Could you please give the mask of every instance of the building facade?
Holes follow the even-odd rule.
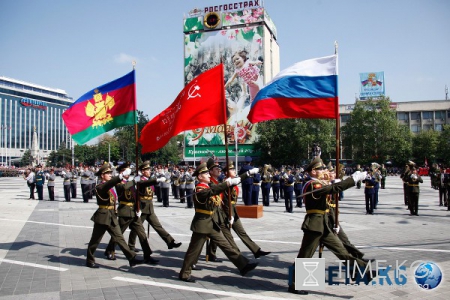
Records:
[[[422,131],[427,131],[432,130],[439,131],[443,131],[443,125],[450,124],[450,100],[430,100],[426,101],[392,102],[390,107],[396,110],[397,118],[399,124],[408,125],[412,133],[418,133]],[[349,121],[351,112],[352,112],[355,106],[354,104],[341,104],[339,108],[341,127]]]
[[[32,148],[32,141],[34,132],[36,132],[39,152],[38,155],[41,161],[45,161],[51,151],[58,150],[63,141],[67,147],[72,147],[72,140],[68,132],[62,119],[62,114],[73,101],[64,90],[46,87],[35,84],[0,76],[0,165],[11,165],[11,161],[22,157],[25,151]]]

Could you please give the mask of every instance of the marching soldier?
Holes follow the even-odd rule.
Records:
[[[294,177],[294,190],[296,201],[296,207],[302,208],[303,200],[302,202],[302,197],[298,197],[302,194],[303,184],[303,173],[302,175],[303,169],[299,168],[297,168]]]
[[[48,188],[49,198],[50,201],[54,201],[55,200],[54,195],[54,191],[56,175],[54,173],[54,169],[52,168],[51,167],[50,172],[47,176],[47,184]]]
[[[372,175],[372,173],[370,169],[369,170],[366,177],[361,181],[366,184],[365,185],[365,190],[366,214],[368,214],[373,215],[375,206],[375,179]]]
[[[207,238],[216,243],[225,254],[240,271],[240,275],[244,276],[256,267],[258,263],[251,263],[239,252],[234,249],[221,233],[220,226],[213,218],[214,212],[221,203],[220,193],[224,192],[229,186],[240,184],[240,178],[228,178],[225,182],[215,185],[209,186],[210,176],[206,163],[201,163],[196,169],[193,175],[197,177],[199,183],[196,187],[196,194],[194,198],[195,215],[191,224],[192,235],[190,243],[184,258],[183,265],[179,274],[179,279],[188,282],[196,282],[190,275],[192,268],[199,256]]]
[[[366,262],[349,254],[339,239],[334,233],[335,231],[329,227],[329,223],[326,214],[328,195],[337,193],[341,190],[347,189],[355,185],[357,181],[362,180],[366,177],[366,173],[358,171],[348,178],[336,184],[330,185],[323,181],[323,169],[325,168],[321,159],[317,157],[304,169],[312,179],[304,185],[303,192],[313,192],[304,196],[306,213],[305,219],[302,225],[302,229],[304,233],[300,249],[297,258],[312,258],[320,241],[341,260],[350,261],[352,266],[356,262],[362,271],[368,266]],[[295,283],[292,279],[296,277],[294,273],[290,280],[288,291],[294,293],[307,294],[307,291],[299,291],[295,289]],[[373,278],[373,274],[368,274],[372,276],[369,280]]]
[[[35,175],[36,188],[38,195],[38,200],[43,200],[43,192],[45,180],[45,176],[43,170],[42,172],[42,167],[40,164],[36,166],[36,177]]]
[[[89,169],[90,168],[86,165],[84,165],[84,170],[85,171],[81,172],[81,177],[80,181],[82,193],[83,201],[84,203],[88,203],[90,195],[90,187],[91,189],[90,179],[93,174]]]
[[[423,183],[423,180],[420,175],[418,175],[416,167],[412,167],[411,170],[411,174],[408,179],[408,183],[410,191],[409,192],[409,197],[410,205],[409,204],[410,211],[410,215],[413,216],[411,215],[419,216],[418,213],[418,208],[419,196],[420,192],[419,183]]]
[[[76,168],[72,168],[72,178],[70,180],[71,192],[72,198],[76,198],[77,194],[77,184],[78,172]]]
[[[186,187],[185,170],[184,168],[181,168],[179,181],[180,181],[179,189],[180,197],[180,203],[185,203],[185,199],[186,193],[185,194]]]
[[[384,165],[383,163],[381,166],[381,189],[385,189],[385,186],[387,174],[387,170]]]
[[[280,196],[280,179],[279,170],[275,168],[275,172],[272,178],[272,189],[274,202],[278,202],[278,200]]]
[[[242,182],[242,198],[245,205],[251,205],[251,197],[253,182],[253,177],[249,177]],[[246,156],[245,159],[245,163],[241,168],[239,171],[239,175],[243,174],[253,168],[251,165],[252,159],[250,156]]]
[[[167,245],[169,249],[177,248],[181,246],[181,242],[176,243],[173,237],[164,229],[154,211],[153,202],[154,192],[150,185],[154,186],[161,182],[166,181],[166,177],[154,178],[150,179],[150,161],[145,161],[139,168],[142,174],[139,179],[138,192],[139,192],[140,206],[142,213],[140,217],[143,224],[146,220],[164,241]],[[136,237],[136,233],[131,230],[129,237],[128,245],[131,249],[135,249]]]
[[[71,184],[72,174],[68,168],[65,168],[66,171],[65,172],[63,179],[63,187],[65,200],[66,202],[70,202],[71,200]]]
[[[112,171],[108,163],[100,168],[96,175],[101,177],[101,182],[95,187],[98,208],[91,219],[94,223],[94,227],[90,241],[88,245],[87,253],[86,266],[90,268],[100,268],[95,262],[95,252],[106,230],[110,234],[112,239],[117,243],[128,260],[131,267],[144,262],[136,259],[136,253],[129,248],[125,241],[120,229],[117,219],[115,208],[117,201],[117,195],[114,187],[122,181],[123,177],[122,175],[112,177]]]
[[[193,175],[193,171],[194,171],[192,167],[190,167],[189,166],[188,171],[184,176],[185,184],[185,188],[187,203],[187,208],[193,208],[194,204],[193,203],[193,197],[195,186],[195,179]]]
[[[258,205],[259,199],[259,195],[261,183],[261,175],[258,173],[253,175],[253,182],[251,198],[251,204],[254,205]]]
[[[168,171],[168,167],[166,166],[165,165],[161,178],[165,178],[165,180],[164,181],[160,181],[161,194],[163,203],[163,207],[169,207],[169,192],[171,185],[170,181],[171,175],[172,174]]]
[[[265,206],[269,206],[270,204],[270,192],[271,186],[272,176],[270,168],[270,165],[265,164],[263,168],[262,177],[261,189],[262,193],[262,197],[263,205]]]
[[[442,166],[440,174],[439,193],[439,206],[447,206],[447,196],[446,177],[449,175],[445,173],[445,170]]]
[[[290,167],[286,167],[286,172],[283,176],[284,182],[284,195],[286,212],[291,213],[293,213],[293,203],[294,181],[294,177],[291,173],[292,168]]]
[[[116,171],[123,176],[121,182],[115,186],[119,203],[118,210],[119,225],[122,233],[123,234],[127,228],[136,233],[138,237],[143,250],[145,263],[157,264],[158,260],[152,258],[151,255],[152,254],[144,228],[140,218],[142,211],[137,207],[135,207],[135,197],[134,197],[136,181],[141,185],[148,186],[153,182],[150,180],[139,183],[139,176],[134,180],[128,181],[131,173],[130,164],[128,163],[124,163],[117,167]],[[115,260],[115,248],[116,244],[112,237],[105,251],[105,256],[110,260]]]
[[[174,169],[171,174],[172,190],[172,194],[174,198],[175,199],[179,199],[179,193],[180,177],[180,173],[177,166],[175,166]]]

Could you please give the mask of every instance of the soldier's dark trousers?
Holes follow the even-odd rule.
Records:
[[[163,205],[165,207],[169,207],[169,188],[161,188],[161,190]]]
[[[30,191],[30,199],[35,199],[34,195],[35,191],[35,188],[36,184],[34,183],[30,183],[32,184],[28,184]]]
[[[72,197],[72,198],[76,198],[77,194],[76,192],[77,186],[77,184],[75,183],[71,183],[70,186]]]
[[[140,218],[143,225],[144,225],[146,220],[164,241],[167,245],[171,244],[174,240],[174,239],[162,226],[158,218],[155,214],[145,214],[143,213]],[[136,238],[137,234],[133,231],[131,231],[129,237],[128,244],[130,248],[131,249],[135,249]]]
[[[285,202],[286,212],[292,213],[293,211],[293,191],[291,190],[285,190],[284,192],[284,196]]]
[[[43,187],[44,189],[43,185],[36,185],[36,189],[38,194],[38,200],[43,200]]]
[[[274,202],[278,202],[280,196],[279,191],[280,193],[280,187],[278,186],[272,186],[273,196]]]
[[[253,185],[251,195],[251,205],[258,205],[259,198],[260,186],[258,185]]]
[[[185,203],[186,199],[185,196],[189,194],[186,194],[186,189],[184,188],[179,188],[180,199],[180,203]]]
[[[89,200],[89,196],[90,190],[89,192],[90,185],[88,184],[81,184],[81,188],[82,192],[83,202],[87,203]]]
[[[375,203],[374,194],[365,194],[366,209],[366,213],[369,214],[373,214],[374,207]]]
[[[63,188],[64,189],[64,193],[65,201],[69,202],[71,199],[71,186],[69,185],[64,185]]]
[[[161,189],[159,186],[160,185],[155,185],[155,194],[157,198],[158,203],[159,202],[162,202]]]
[[[412,193],[412,191],[409,195],[409,199],[410,203],[409,207],[410,209],[410,214],[413,215],[418,215],[418,209],[419,193]]]
[[[48,186],[49,199],[50,201],[54,201],[54,186]]]
[[[300,208],[302,208],[303,201],[303,197],[299,197],[299,195],[301,195],[302,188],[301,190],[301,188],[299,189],[294,189],[295,194],[296,206]]]
[[[447,204],[447,191],[446,187],[439,187],[439,206],[446,206]]]
[[[186,190],[186,194],[187,206],[188,208],[192,208],[194,206],[193,201],[193,199],[194,195],[193,197],[194,190],[192,189],[186,189],[185,192]],[[184,204],[184,201],[183,202]]]
[[[262,197],[263,205],[265,206],[269,206],[270,204],[270,187],[262,187],[261,189],[262,193]]]
[[[253,184],[244,184],[243,182],[242,187],[242,198],[244,202],[245,205],[251,205],[251,198],[252,188]]]

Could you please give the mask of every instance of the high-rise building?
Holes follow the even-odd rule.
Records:
[[[51,151],[59,149],[60,145],[64,142],[67,148],[72,146],[72,140],[66,128],[61,116],[63,113],[73,101],[64,90],[46,87],[31,83],[5,77],[0,77],[0,165],[10,165],[14,159],[18,159],[22,157],[25,151],[32,148],[33,133],[36,131],[38,139],[39,156],[41,161],[44,161]]]
[[[245,156],[257,156],[254,150],[253,143],[256,138],[256,125],[250,123],[247,118],[251,103],[258,91],[280,71],[280,56],[276,28],[264,7],[259,6],[259,1],[245,1],[197,9],[193,9],[184,20],[184,79],[186,84],[202,73],[214,67],[222,62],[224,66],[224,76],[227,118],[227,131],[229,143],[229,155],[236,158],[236,160],[243,161]],[[184,157],[185,161],[200,160],[204,157],[213,155],[223,160],[225,156],[225,146],[224,125],[218,125],[184,132]]]

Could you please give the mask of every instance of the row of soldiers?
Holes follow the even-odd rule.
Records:
[[[118,166],[119,175],[113,177],[111,168],[106,164],[95,174],[101,178],[95,189],[98,207],[91,220],[95,223],[91,239],[88,246],[86,266],[97,269],[94,253],[105,232],[110,232],[111,241],[105,254],[109,259],[115,259],[114,252],[116,242],[129,260],[130,266],[143,263],[155,264],[159,262],[150,257],[151,252],[142,224],[145,219],[152,225],[158,224],[156,231],[166,242],[169,249],[181,246],[162,227],[153,210],[154,185],[167,180],[163,177],[151,176],[149,163],[145,162],[139,169],[142,175],[130,178],[131,170],[127,165]],[[251,262],[241,254],[230,232],[232,228],[257,258],[271,253],[263,251],[246,233],[240,221],[235,207],[239,192],[238,185],[247,178],[259,173],[259,168],[252,168],[236,177],[236,168],[231,164],[224,168],[226,177],[221,184],[217,179],[221,173],[220,166],[213,160],[199,165],[192,174],[198,182],[193,197],[195,212],[191,225],[192,236],[179,275],[180,279],[187,282],[196,282],[191,276],[192,270],[198,270],[197,264],[203,245],[209,241],[208,254],[212,261],[218,262],[214,252],[214,247],[219,247],[238,269],[241,275],[245,275],[257,266],[257,262]],[[357,172],[347,179],[340,182],[325,168],[320,158],[316,158],[304,169],[309,179],[304,186],[306,215],[302,228],[304,232],[303,242],[298,257],[311,257],[320,243],[327,247],[341,259],[358,265],[364,271],[368,261],[362,258],[363,254],[351,244],[334,217],[333,207],[336,203],[332,195],[350,187],[367,176],[365,172]],[[126,243],[122,233],[129,227],[139,237],[144,253],[144,260],[137,260],[131,239]],[[298,293],[291,280],[288,291]]]

